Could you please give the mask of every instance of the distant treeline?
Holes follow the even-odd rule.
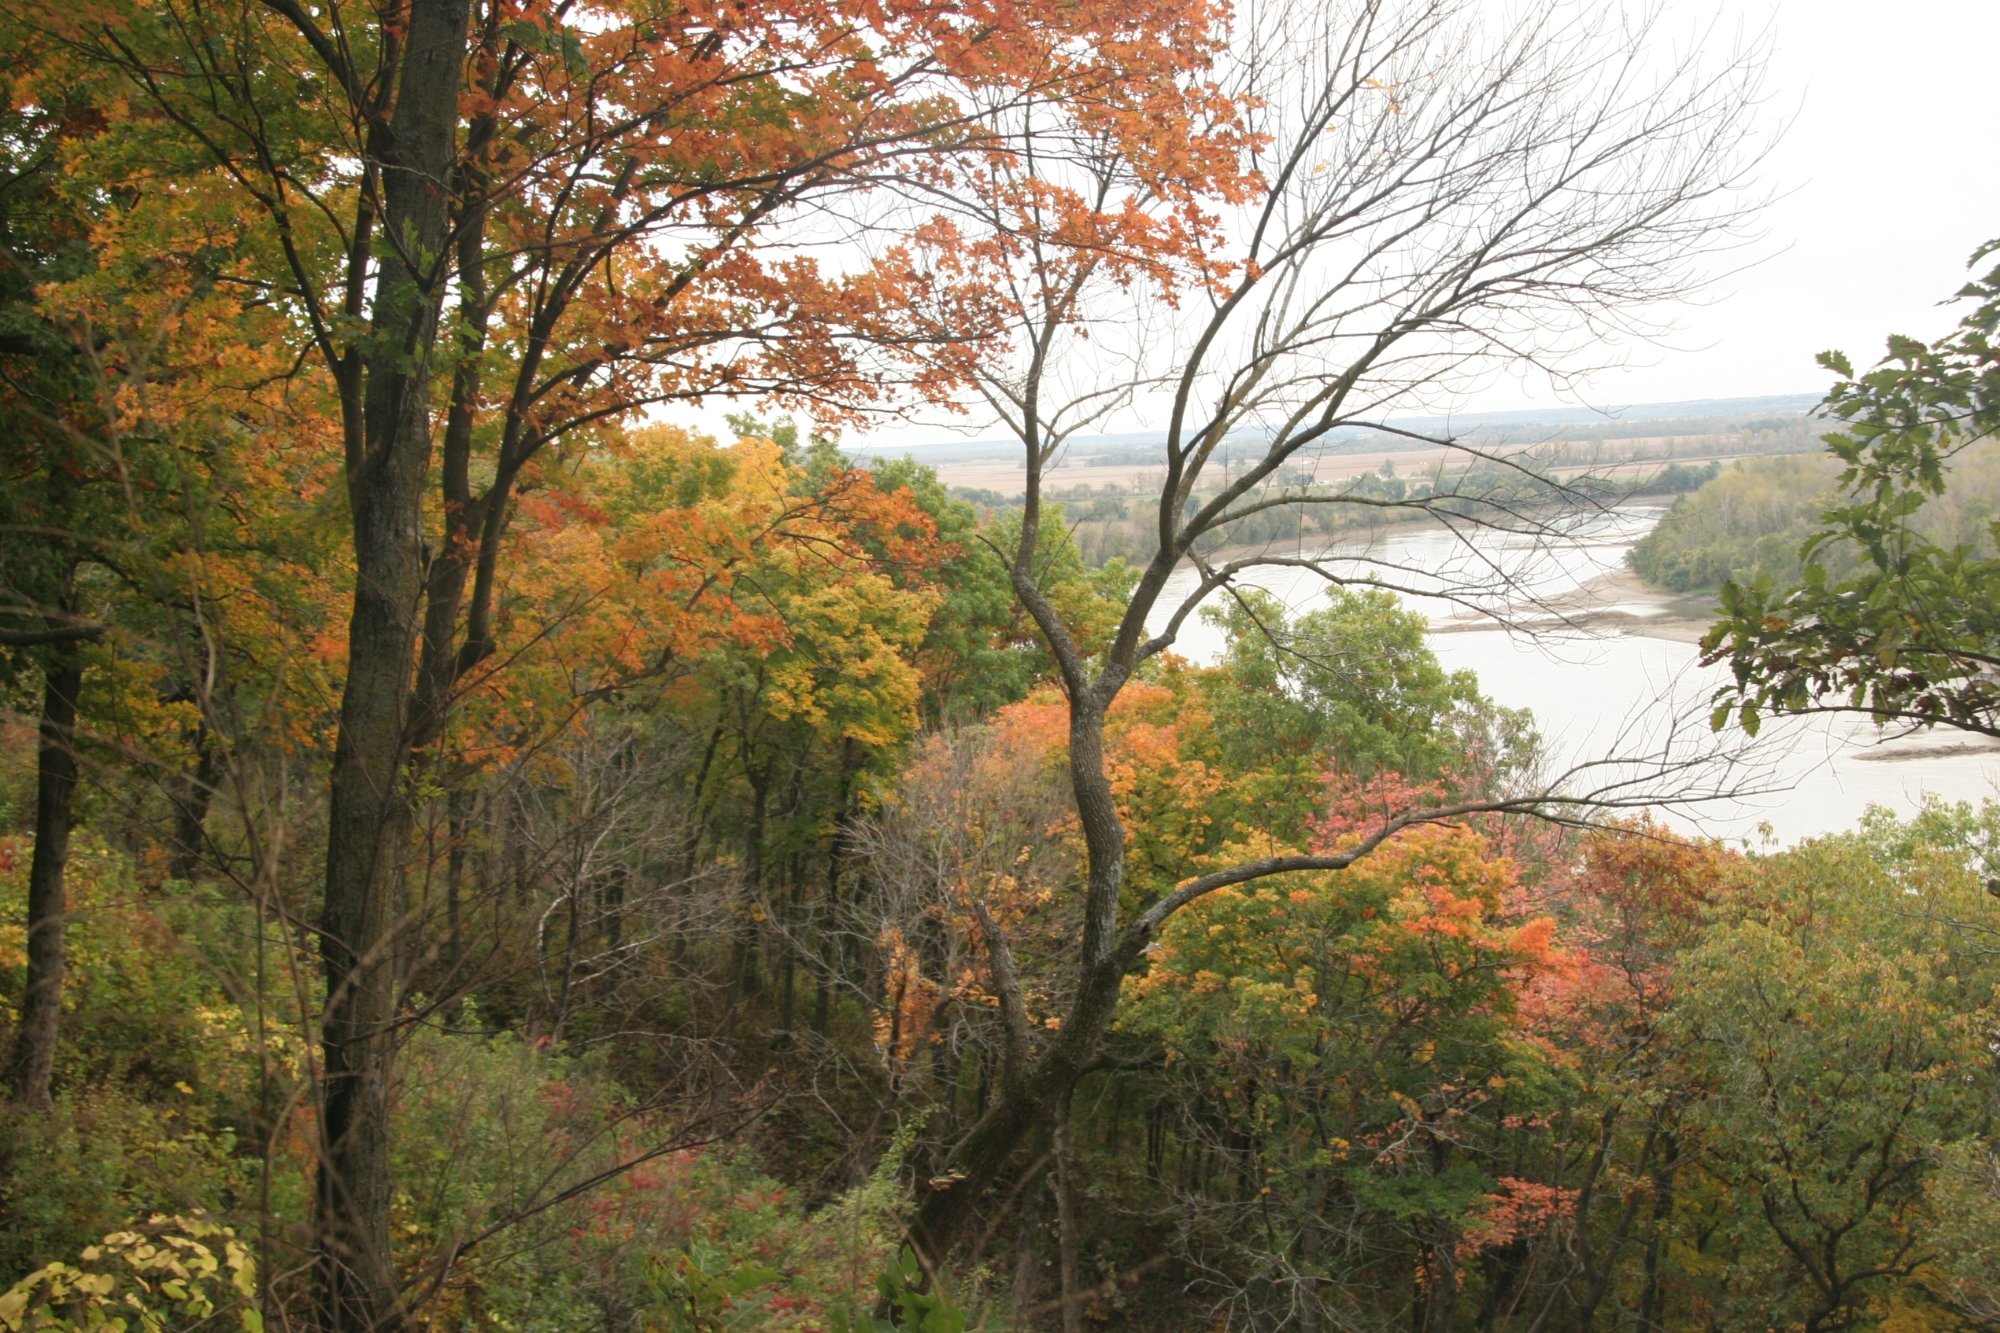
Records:
[[[1392,462],[1375,472],[1330,483],[1315,483],[1302,471],[1280,481],[1290,493],[1324,495],[1326,503],[1272,508],[1247,515],[1223,531],[1217,546],[1318,545],[1371,528],[1422,521],[1453,513],[1474,517],[1489,511],[1586,500],[1605,504],[1640,495],[1685,495],[1719,475],[1721,465],[1672,462],[1648,474],[1628,471],[1610,475],[1587,471],[1563,476],[1547,465],[1530,467],[1482,461],[1472,466],[1408,478],[1397,476]],[[1152,555],[1157,525],[1151,486],[1139,493],[1124,485],[1076,486],[1050,492],[1071,531],[1080,556],[1093,568],[1119,558],[1136,563]],[[1018,507],[1022,500],[990,489],[953,488],[952,495],[990,513]],[[1191,502],[1198,506],[1214,494],[1212,489]]]
[[[1826,454],[1746,459],[1679,499],[1656,527],[1629,552],[1628,564],[1652,585],[1678,592],[1707,591],[1732,578],[1744,583],[1762,576],[1781,586],[1800,579],[1800,548],[1818,524],[1818,515],[1834,498],[1839,463]],[[1989,444],[1961,456],[1950,475],[1946,494],[1924,509],[1918,526],[1935,541],[1987,549],[1992,547],[1991,525],[2000,511],[2000,446]],[[1859,557],[1854,550],[1827,546],[1817,558],[1834,576],[1846,572]]]

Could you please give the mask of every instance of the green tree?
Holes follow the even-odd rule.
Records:
[[[1798,581],[1799,550],[1829,498],[1836,467],[1830,459],[1809,455],[1750,459],[1702,484],[1698,490],[1677,500],[1661,521],[1628,552],[1627,563],[1649,583],[1678,592],[1706,592],[1733,578],[1746,582],[1762,575],[1781,585]]]
[[[13,443],[0,470],[0,682],[40,687],[35,843],[29,891],[30,947],[22,1020],[14,1032],[8,1078],[23,1104],[48,1109],[65,966],[64,871],[80,780],[79,738],[97,735],[97,756],[117,755],[113,769],[152,768],[176,810],[172,874],[185,879],[206,812],[205,780],[181,743],[201,731],[186,650],[231,619],[209,596],[232,579],[211,562],[219,528],[227,527],[237,574],[277,542],[278,522],[246,540],[236,520],[279,493],[264,485],[288,449],[259,446],[259,460],[247,467],[242,443],[273,422],[248,384],[282,374],[282,338],[216,276],[238,256],[242,237],[197,180],[162,189],[86,153],[112,142],[111,159],[147,144],[148,126],[130,119],[108,125],[103,106],[114,99],[99,72],[68,70],[53,95],[35,78],[63,54],[55,44],[13,28],[0,32],[0,79],[10,107],[0,118],[0,403]],[[223,673],[220,660],[207,659],[208,687]],[[105,220],[106,196],[116,197],[116,223]]]
[[[1461,1262],[1568,1208],[1568,1195],[1518,1180],[1492,1144],[1503,1119],[1544,1111],[1547,1055],[1518,1034],[1517,998],[1548,962],[1551,923],[1509,912],[1514,867],[1469,829],[1412,829],[1339,876],[1222,889],[1175,917],[1162,932],[1149,971],[1129,981],[1122,1027],[1158,1042],[1165,1053],[1161,1103],[1184,1146],[1180,1179],[1190,1220],[1189,1241],[1211,1292],[1226,1274],[1244,1283],[1221,1297],[1252,1311],[1256,1327],[1452,1329],[1460,1312]]]
[[[1684,1223],[1723,1263],[1703,1314],[1712,1327],[1778,1323],[1813,1331],[1849,1327],[1893,1284],[1919,1303],[1926,1298],[1903,1281],[1938,1257],[1925,1186],[1942,1147],[1982,1130],[1993,1111],[1990,1040],[1995,972],[1986,951],[1958,924],[1983,914],[1982,892],[1962,855],[1920,840],[1897,852],[1878,825],[1874,846],[1860,838],[1831,839],[1761,863],[1678,970],[1679,994],[1668,1022],[1686,1079],[1703,1092],[1688,1104],[1706,1188],[1688,1190]]]
[[[1947,494],[1954,462],[2000,427],[2000,359],[1992,342],[2000,317],[2000,264],[1964,286],[1959,295],[1976,303],[1953,331],[1933,344],[1898,335],[1889,339],[1888,354],[1874,369],[1857,376],[1845,354],[1825,352],[1819,362],[1842,377],[1826,398],[1822,411],[1846,424],[1826,445],[1841,466],[1838,497],[1801,548],[1801,579],[1796,587],[1778,587],[1766,579],[1722,586],[1722,616],[1702,641],[1707,661],[1728,663],[1734,679],[1716,695],[1716,726],[1733,714],[1753,733],[1762,715],[1820,711],[1862,711],[1882,722],[1904,722],[2000,737],[2000,562],[1990,543],[1927,536],[1917,518]],[[1976,251],[1975,266],[2000,252],[2000,241]],[[1855,572],[1839,575],[1837,558],[1857,555]]]
[[[1482,770],[1516,768],[1534,744],[1525,713],[1497,708],[1480,694],[1471,671],[1447,672],[1426,645],[1427,621],[1388,591],[1330,588],[1323,605],[1293,617],[1271,594],[1254,588],[1235,590],[1230,601],[1201,615],[1229,635],[1222,671],[1202,676],[1215,718],[1215,759],[1228,771],[1253,775],[1266,806],[1264,826],[1292,837],[1319,808],[1321,779],[1328,770],[1366,781],[1392,772],[1415,784],[1450,778],[1475,786]]]
[[[943,597],[929,624],[920,654],[925,673],[922,712],[930,724],[955,722],[987,715],[997,708],[1025,697],[1035,680],[1053,665],[1034,640],[1030,625],[1013,598],[1005,567],[987,544],[993,535],[970,502],[952,497],[931,468],[907,458],[873,464],[876,484],[884,490],[907,489],[936,526],[938,538],[955,552],[937,575]]]

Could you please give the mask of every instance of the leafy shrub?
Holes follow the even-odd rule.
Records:
[[[57,1261],[38,1270],[0,1296],[0,1329],[10,1333],[111,1329],[158,1333],[200,1325],[218,1329],[232,1325],[248,1333],[260,1333],[264,1326],[258,1305],[255,1260],[229,1229],[202,1218],[155,1215],[139,1226],[117,1231],[82,1249],[78,1265]]]
[[[224,1212],[248,1196],[256,1163],[236,1155],[235,1133],[210,1121],[195,1098],[183,1094],[181,1109],[149,1103],[113,1086],[86,1088],[59,1096],[51,1112],[39,1115],[10,1107],[0,1113],[0,1142],[6,1143],[6,1176],[0,1179],[0,1281],[16,1277],[53,1255],[70,1254],[134,1217],[156,1213]]]
[[[797,1205],[792,1191],[763,1173],[747,1153],[704,1147],[672,1148],[672,1125],[633,1106],[597,1060],[561,1055],[514,1036],[468,1036],[426,1031],[406,1051],[395,1107],[398,1195],[394,1212],[399,1250],[417,1286],[437,1256],[460,1254],[420,1313],[431,1327],[558,1331],[661,1326],[701,1330],[862,1328],[901,1239],[903,1136],[868,1181],[815,1212]]]
[[[54,1111],[44,1116],[0,1109],[0,1281],[12,1280],[55,1255],[69,1254],[135,1216],[202,1212],[225,1217],[249,1192],[258,1163],[241,1155],[238,1130],[252,1123],[259,1099],[257,1051],[278,1049],[295,1066],[301,1048],[292,1037],[253,1042],[244,1012],[226,993],[209,961],[243,913],[201,902],[159,900],[140,889],[128,857],[87,834],[78,838],[68,865],[69,927]],[[0,838],[0,995],[18,996],[25,981],[25,885],[31,838]],[[14,1011],[0,1002],[0,1047],[10,1040]]]

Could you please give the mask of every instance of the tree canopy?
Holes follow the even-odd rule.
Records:
[[[1994,1308],[1990,1051],[1996,974],[1976,932],[1995,814],[1941,807],[1802,849],[1753,855],[1673,835],[1638,811],[1688,795],[1692,759],[1608,755],[1552,772],[1534,725],[1437,660],[1417,597],[1514,624],[1556,606],[1511,557],[1590,538],[1606,486],[1444,436],[1436,475],[1319,480],[1319,452],[1495,373],[1556,373],[1705,281],[1700,255],[1736,240],[1755,209],[1757,49],[1674,55],[1656,28],[1558,0],[1498,20],[1471,0],[1370,0],[1237,11],[1201,0],[744,5],[532,0],[22,0],[0,17],[0,715],[0,1329],[235,1327],[321,1330],[1247,1327],[1263,1329],[1956,1328]],[[1804,598],[1869,608],[1838,636],[1743,591],[1745,709],[1798,705],[1828,679],[1883,716],[1983,719],[1986,549],[1906,527],[1989,429],[1994,274],[1960,332],[1836,391],[1846,498],[1806,554]],[[1019,450],[1021,501],[997,506],[918,460],[858,462],[847,433],[916,409],[987,412]],[[1128,409],[1163,423],[1159,473],[1116,507],[1056,493],[1064,450]],[[1385,519],[1419,523],[1458,559],[1419,571],[1367,539]],[[1750,650],[1792,634],[1833,654],[1798,685]],[[1325,586],[1291,607],[1257,584],[1272,566]],[[1193,624],[1219,639],[1212,661],[1185,655]]]

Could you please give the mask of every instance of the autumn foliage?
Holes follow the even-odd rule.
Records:
[[[1331,51],[1204,0],[805,0],[792,4],[21,0],[0,19],[0,391],[0,863],[0,1329],[113,1326],[369,1329],[1079,1328],[1959,1328],[1999,1309],[1990,1139],[1994,966],[1977,937],[1994,816],[1944,809],[1790,852],[1747,856],[1640,819],[1580,831],[1513,820],[1539,757],[1533,726],[1430,655],[1426,622],[1370,577],[1297,609],[1243,586],[1225,552],[1229,526],[1293,501],[1291,455],[1341,425],[1345,395],[1410,332],[1465,332],[1511,298],[1614,302],[1702,230],[1703,164],[1655,172],[1642,149],[1708,122],[1677,111],[1588,160],[1628,176],[1543,180],[1549,148],[1599,142],[1574,107],[1509,139],[1460,115],[1573,88],[1557,58],[1401,66],[1441,29],[1420,5],[1387,62],[1336,69],[1299,129],[1285,121]],[[1148,563],[1088,562],[1039,484],[1073,430],[1161,390],[1180,398]],[[981,402],[1023,440],[1024,497],[954,494],[928,465],[842,453],[877,414]],[[1366,278],[1407,307],[1371,333],[1323,328],[1325,255],[1386,220],[1490,222],[1490,244],[1437,236],[1440,271]],[[1213,331],[1180,366],[1050,404],[1152,325],[1199,314]],[[1220,653],[1190,661],[1148,612],[1177,568],[1204,579]],[[1557,199],[1598,239],[1498,279],[1487,265],[1545,252]],[[1247,472],[1199,475],[1258,411],[1273,452]],[[1544,195],[1515,213],[1487,196],[1516,177]],[[1356,339],[1376,349],[1338,373],[1320,349]],[[1456,181],[1451,208],[1397,193]],[[1259,397],[1306,384],[1301,416]]]

